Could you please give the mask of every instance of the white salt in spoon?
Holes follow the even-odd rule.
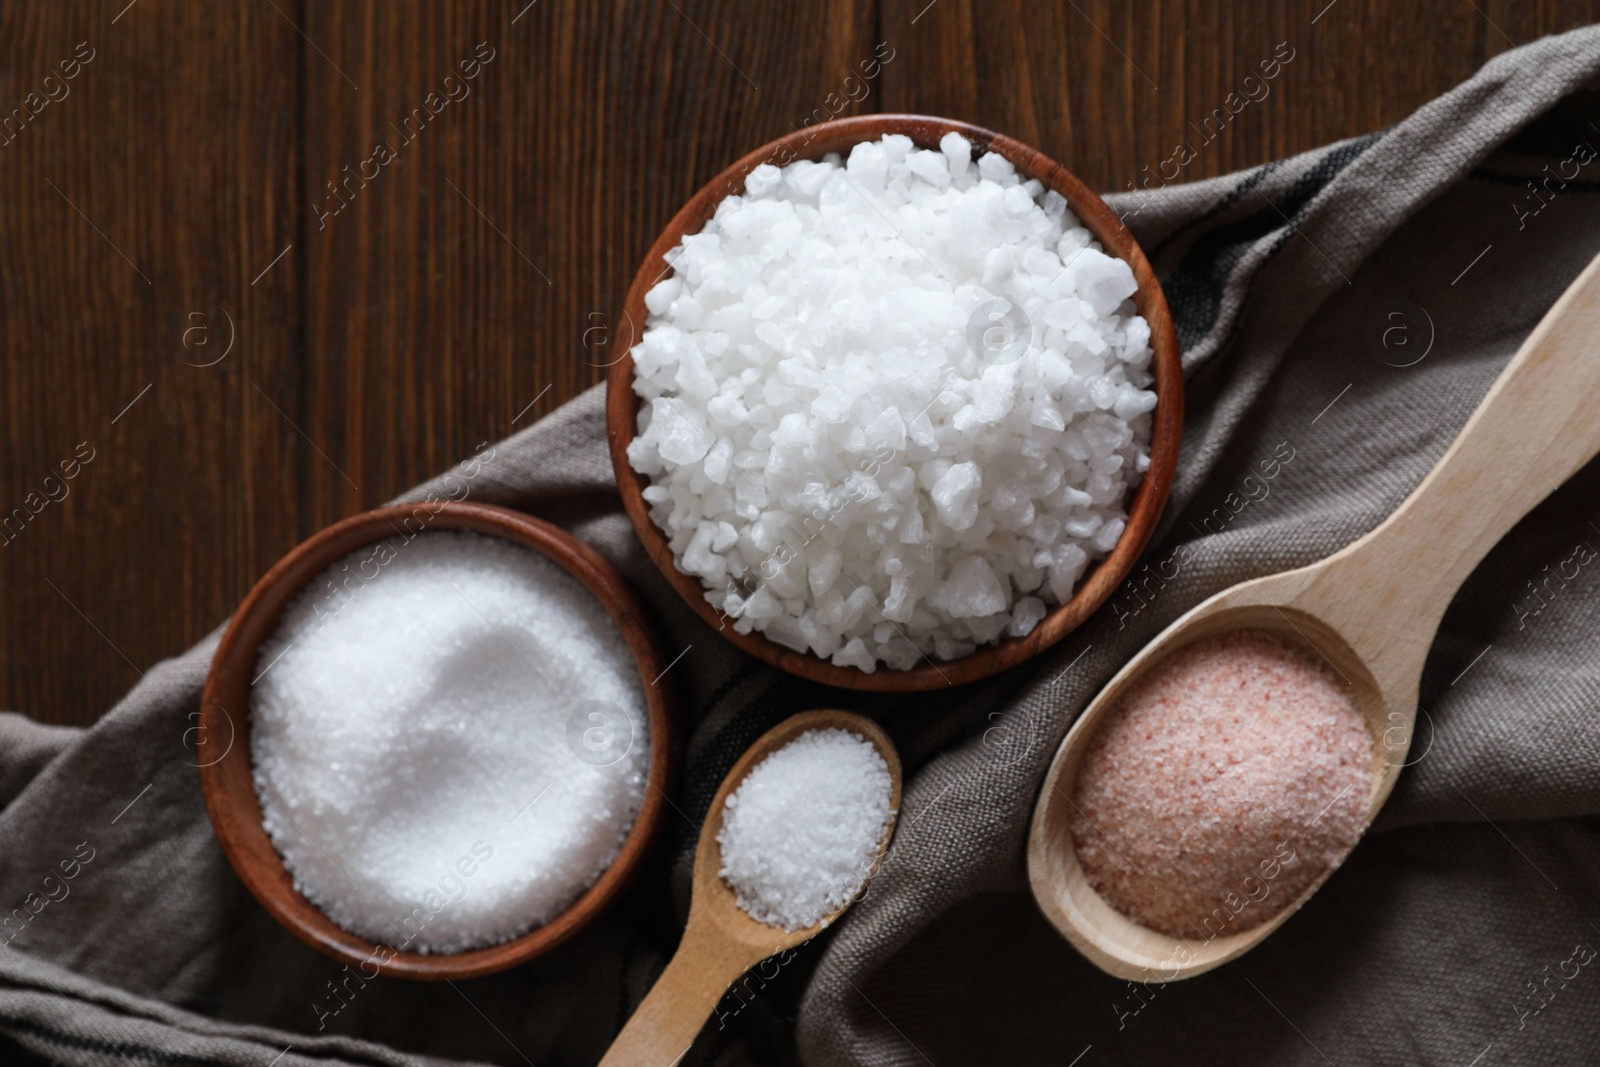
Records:
[[[711,803],[696,850],[689,917],[678,950],[601,1061],[601,1067],[667,1067],[680,1061],[730,986],[756,964],[807,941],[841,916],[853,900],[806,929],[787,931],[756,921],[739,906],[733,890],[720,874],[723,864],[718,841],[728,796],[738,788],[747,774],[767,757],[808,731],[839,728],[870,741],[887,765],[891,781],[890,814],[868,880],[875,874],[892,836],[901,796],[901,769],[896,749],[886,734],[871,720],[844,711],[822,710],[794,715],[760,737],[727,774]]]
[[[1600,259],[1595,259],[1566,291],[1517,352],[1438,464],[1385,522],[1350,546],[1313,565],[1244,583],[1217,594],[1179,618],[1114,676],[1066,735],[1047,774],[1030,829],[1028,863],[1031,888],[1044,914],[1079,951],[1105,972],[1124,979],[1169,981],[1200,974],[1248,951],[1279,927],[1327,878],[1327,871],[1291,904],[1260,926],[1207,941],[1180,939],[1145,928],[1117,911],[1093,889],[1079,865],[1069,828],[1077,773],[1094,730],[1132,684],[1166,656],[1199,639],[1237,629],[1265,630],[1325,659],[1348,681],[1373,734],[1373,780],[1364,818],[1370,823],[1393,789],[1409,747],[1424,661],[1440,621],[1458,588],[1493,546],[1530,510],[1600,451],[1600,420],[1594,408],[1600,392]]]

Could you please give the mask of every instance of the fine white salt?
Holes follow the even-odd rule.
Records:
[[[870,742],[841,728],[807,731],[761,761],[727,798],[722,829],[718,836],[722,862],[720,873],[734,891],[740,907],[760,922],[791,931],[806,928],[844,907],[862,888],[873,867],[891,812],[892,781],[886,762]]]
[[[399,950],[446,953],[501,943],[555,917],[607,868],[634,823],[646,789],[650,744],[642,685],[626,644],[602,606],[576,580],[543,556],[507,541],[471,533],[429,532],[365,547],[310,584],[286,611],[278,631],[261,646],[250,706],[252,756],[266,829],[300,892],[342,928]]]
[[[1131,301],[1137,287],[1128,263],[1106,254],[1059,197],[991,151],[973,160],[970,144],[953,132],[932,152],[897,134],[853,147],[848,157],[757,167],[705,225],[668,254],[675,271],[646,294],[649,322],[632,354],[641,409],[629,463],[653,482],[643,493],[682,570],[701,578],[707,600],[739,630],[868,671],[966,655],[979,644],[1030,632],[1051,607],[1069,599],[1089,564],[1109,552],[1124,530],[1124,499],[1147,468],[1152,392],[1150,329]]]

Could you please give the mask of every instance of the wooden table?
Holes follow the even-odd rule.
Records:
[[[612,318],[638,260],[678,205],[726,163],[812,116],[886,110],[947,114],[1034,142],[1100,190],[1120,189],[1152,172],[1186,181],[1248,166],[1394,123],[1513,44],[1594,20],[1600,1],[1312,0],[1207,5],[1143,0],[837,0],[809,5],[692,0],[632,5],[549,0],[439,4],[382,0],[132,0],[0,4],[0,450],[0,704],[55,723],[93,723],[157,660],[180,652],[218,624],[275,558],[320,526],[378,503],[553,409],[600,379]],[[1171,161],[1183,141],[1196,151],[1183,167]]]

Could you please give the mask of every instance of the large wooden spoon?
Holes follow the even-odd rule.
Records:
[[[1267,937],[1316,891],[1328,872],[1271,920],[1250,929],[1205,941],[1176,938],[1145,928],[1112,908],[1090,885],[1077,860],[1069,826],[1078,769],[1093,732],[1129,686],[1161,660],[1197,639],[1236,629],[1265,630],[1324,658],[1348,681],[1373,733],[1373,780],[1365,814],[1369,823],[1393,790],[1410,742],[1423,664],[1439,623],[1459,586],[1494,545],[1531,509],[1600,451],[1600,263],[1598,258],[1571,285],[1518,351],[1438,464],[1385,522],[1348,547],[1311,566],[1247,582],[1217,594],[1178,619],[1126,665],[1091,703],[1064,739],[1045,778],[1029,834],[1028,863],[1031,888],[1046,917],[1093,963],[1118,978],[1167,981],[1202,973],[1242,954]]]
[[[844,711],[822,710],[794,715],[760,737],[728,773],[711,803],[696,850],[689,919],[678,950],[602,1060],[601,1067],[666,1067],[679,1061],[730,986],[758,963],[804,943],[838,918],[849,907],[848,903],[809,928],[790,932],[752,919],[738,904],[734,892],[720,874],[722,859],[718,840],[727,798],[759,762],[806,732],[831,728],[843,729],[872,743],[888,765],[891,779],[890,815],[869,878],[875,873],[892,837],[901,798],[901,769],[896,749],[885,733],[871,720]]]

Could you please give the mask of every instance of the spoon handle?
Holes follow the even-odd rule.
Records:
[[[1374,647],[1358,650],[1374,659],[1410,651],[1400,647],[1420,643],[1423,653],[1457,589],[1488,552],[1528,512],[1600,452],[1600,258],[1596,258],[1573,282],[1518,350],[1438,464],[1384,523],[1326,562],[1332,578],[1364,587],[1366,595],[1343,598],[1345,610],[1364,613],[1346,620],[1366,630]]]
[[[601,1061],[600,1067],[672,1067],[682,1058],[730,985],[760,960],[750,958],[750,948],[719,936],[715,926],[689,924],[678,950]]]

